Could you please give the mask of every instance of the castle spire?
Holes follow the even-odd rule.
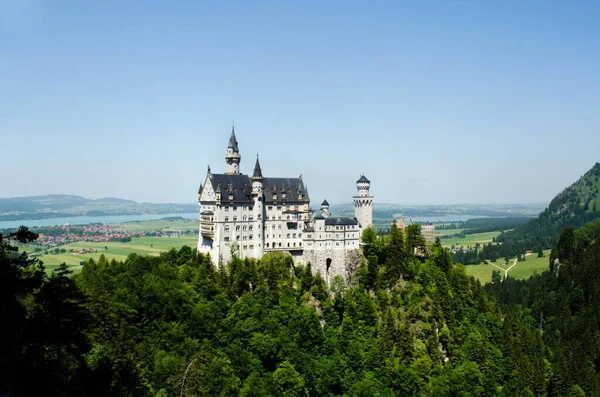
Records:
[[[235,134],[234,128],[232,125],[232,130],[227,149],[226,156],[227,170],[226,174],[232,175],[236,175],[240,174],[240,168],[241,156],[239,150],[238,143]]]
[[[228,148],[230,148],[232,149],[234,153],[239,153],[238,143],[235,135],[234,126],[232,126],[232,130],[231,135],[229,141]]]
[[[254,171],[253,178],[254,179],[263,179],[262,171],[260,166],[258,154],[257,155]]]

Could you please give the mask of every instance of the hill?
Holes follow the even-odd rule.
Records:
[[[577,181],[557,195],[537,218],[525,224],[518,227],[513,231],[500,236],[497,240],[503,242],[525,243],[531,248],[535,246],[541,246],[545,248],[550,248],[564,229],[569,226],[580,227],[589,222],[600,217],[600,163],[597,163]]]
[[[138,203],[134,201],[117,198],[110,198],[90,199],[74,195],[52,195],[6,198],[0,198],[0,221],[7,220],[41,219],[58,217],[88,215],[100,216],[105,215],[122,215],[157,214],[196,212],[197,206],[193,204],[166,204]]]

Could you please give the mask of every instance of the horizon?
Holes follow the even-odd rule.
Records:
[[[436,1],[426,4],[384,2],[373,5],[348,2],[280,4],[233,2],[225,4],[184,4],[107,1],[82,5],[75,3],[7,0],[0,15],[1,49],[7,55],[1,64],[2,81],[3,134],[6,173],[1,196],[14,197],[45,195],[52,190],[84,197],[123,197],[140,203],[195,203],[198,185],[204,182],[208,163],[216,174],[226,171],[224,157],[233,121],[242,157],[240,172],[250,175],[258,152],[265,176],[297,177],[301,173],[315,202],[326,198],[333,203],[346,204],[356,192],[355,181],[363,173],[371,180],[375,202],[403,205],[426,205],[546,203],[598,162],[600,89],[599,3],[532,3],[513,1],[470,3]]]

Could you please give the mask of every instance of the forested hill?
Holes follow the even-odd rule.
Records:
[[[134,201],[116,198],[110,198],[90,199],[79,196],[59,194],[60,195],[52,195],[6,198],[0,198],[0,220],[44,219],[48,218],[72,216],[87,215],[95,216],[112,215],[162,214],[173,213],[196,212],[197,206],[193,204],[166,204],[138,203]]]
[[[507,242],[523,242],[529,244],[528,249],[538,245],[547,248],[551,248],[556,239],[565,228],[569,226],[577,228],[595,219],[600,217],[600,163],[597,163],[577,181],[556,196],[538,218],[518,227],[514,231],[506,233],[498,237],[496,241]]]
[[[560,236],[550,257],[549,270],[540,275],[536,275],[527,280],[519,280],[508,278],[504,282],[486,285],[503,303],[515,310],[524,321],[539,329],[543,336],[543,342],[550,353],[548,357],[551,375],[548,389],[550,396],[600,396],[600,305],[600,218],[577,230],[570,227],[564,230]]]
[[[17,396],[286,396],[290,397],[323,396],[546,396],[556,370],[545,361],[546,353],[537,329],[529,326],[511,311],[504,311],[476,280],[466,275],[462,266],[453,266],[448,251],[436,243],[427,252],[418,225],[410,225],[405,234],[393,226],[390,235],[379,240],[371,228],[363,234],[365,259],[358,255],[345,280],[337,276],[328,287],[320,274],[313,274],[310,267],[295,266],[291,256],[280,253],[266,255],[260,260],[234,258],[229,265],[216,268],[209,258],[188,247],[153,256],[130,255],[126,261],[88,260],[79,274],[72,278],[65,266],[48,277],[35,260],[15,253],[11,241],[29,241],[36,237],[24,231],[0,239],[0,395]],[[577,391],[578,381],[568,379],[561,390]]]

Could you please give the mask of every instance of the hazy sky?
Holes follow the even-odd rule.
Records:
[[[241,171],[250,175],[259,152],[264,176],[303,176],[314,202],[350,202],[361,172],[369,178],[377,201],[405,204],[546,202],[600,160],[600,3],[595,1],[510,0],[384,1],[119,1],[0,0],[0,151],[2,162],[0,197],[65,193],[97,198],[109,196],[152,202],[195,202],[198,185],[205,178],[207,163],[216,172],[225,172],[224,156],[233,120],[242,155]]]

